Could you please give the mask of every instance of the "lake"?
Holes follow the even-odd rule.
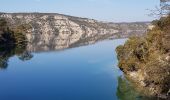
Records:
[[[136,94],[131,87],[127,85],[126,79],[122,75],[122,73],[117,66],[118,63],[116,54],[115,49],[118,45],[124,44],[126,39],[118,39],[114,40],[108,40],[100,42],[90,45],[67,49],[59,51],[40,52],[32,53],[30,59],[21,59],[20,55],[16,55],[4,58],[0,57],[3,62],[5,58],[6,63],[0,64],[5,66],[5,68],[1,68],[0,73],[0,99],[3,100],[134,100],[131,98],[137,98]]]

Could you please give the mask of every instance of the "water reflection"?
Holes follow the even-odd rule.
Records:
[[[130,81],[129,81],[123,76],[119,76],[118,79],[118,85],[116,94],[119,100],[157,100],[157,99],[153,97],[149,97],[142,95],[143,94],[139,92],[135,89],[134,85],[131,84]]]
[[[2,69],[6,69],[8,66],[8,62],[10,57],[15,56],[15,55],[18,56],[19,59],[23,61],[29,60],[34,56],[32,54],[27,51],[25,46],[20,47],[12,46],[2,46],[4,47],[0,47],[0,68]]]
[[[116,93],[118,98],[120,99],[118,100],[136,100],[137,95],[138,95],[132,87],[131,85],[130,87],[130,85],[126,79],[127,78],[122,77],[124,76],[119,76],[121,77],[118,77],[118,82],[117,93]]]
[[[48,45],[37,45],[41,43],[38,43],[42,41],[38,41],[31,43],[33,42],[29,42],[25,45],[19,46],[11,46],[7,45],[3,46],[0,46],[0,68],[2,69],[6,69],[8,66],[8,61],[10,57],[17,56],[21,61],[25,61],[29,60],[34,56],[30,53],[34,52],[35,53],[45,52],[54,51],[58,51],[67,49],[74,48],[82,46],[84,46],[88,45],[93,44],[99,41],[98,38],[96,41],[96,38],[91,38],[87,40],[82,40],[72,44],[65,44],[59,45],[57,46],[52,43]]]
[[[91,100],[89,99],[98,100],[132,100],[156,100],[154,99],[148,98],[141,96],[139,92],[135,91],[135,90],[125,77],[119,76],[121,74],[117,67],[112,68],[113,61],[117,62],[116,52],[113,54],[114,50],[118,45],[123,44],[125,40],[115,40],[111,41],[107,41],[84,47],[57,53],[56,52],[44,53],[34,53],[34,60],[32,55],[27,47],[8,47],[10,46],[0,48],[0,69],[6,69],[9,65],[8,73],[0,73],[0,79],[4,79],[0,86],[1,90],[5,90],[6,92],[0,91],[0,96],[4,100],[8,100],[9,97],[14,98],[18,100],[22,100],[26,97],[30,98],[30,100],[36,100],[38,99],[43,100],[44,98],[49,99],[64,98],[61,100],[69,100],[70,98],[73,100]],[[17,58],[12,56],[16,56],[22,61],[26,61],[32,59],[29,63],[25,62],[25,63],[18,62]],[[35,52],[44,52],[47,50],[42,49],[36,50],[35,48]],[[89,42],[84,44],[80,44],[83,46],[84,45],[92,44]],[[77,47],[81,45],[78,44],[71,47]],[[9,62],[10,57],[13,57],[12,61]],[[22,93],[23,97],[19,97]],[[10,83],[10,85],[7,84]]]

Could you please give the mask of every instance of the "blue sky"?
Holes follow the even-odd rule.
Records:
[[[0,0],[1,1],[0,6],[0,12],[46,12],[51,13],[49,12],[65,14],[75,16],[91,18],[103,21],[121,22],[125,22],[144,21],[149,21],[154,19],[155,18],[151,17],[148,16],[149,12],[147,9],[154,9],[156,5],[157,7],[159,4],[159,0]]]

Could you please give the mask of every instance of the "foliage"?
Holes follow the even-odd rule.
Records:
[[[164,17],[159,20],[155,21],[153,21],[154,26],[155,26],[152,30],[148,30],[148,31],[145,37],[131,37],[125,44],[118,47],[117,47],[116,51],[118,55],[119,65],[120,69],[126,73],[136,71],[142,70],[146,75],[145,79],[147,83],[151,86],[151,84],[157,84],[157,87],[155,87],[155,91],[164,92],[166,91],[167,92],[170,86],[170,75],[169,77],[170,69],[170,62],[165,59],[167,57],[170,55],[170,16],[166,17]]]
[[[5,45],[14,45],[22,47],[22,46],[26,45],[27,40],[25,34],[24,34],[29,27],[29,25],[21,25],[13,27],[12,27],[9,25],[8,24],[7,20],[3,19],[0,19],[0,46]]]
[[[4,31],[2,30],[5,29],[7,27],[7,23],[5,19],[0,19],[0,31]]]
[[[26,24],[15,26],[13,26],[9,25],[8,21],[5,19],[0,19],[0,68],[2,69],[6,69],[8,65],[8,59],[14,55],[20,56],[19,57],[19,59],[23,61],[28,60],[30,60],[33,56],[29,53],[25,51],[27,45],[27,41],[26,36],[24,33],[26,33],[27,30],[31,28],[30,25]]]

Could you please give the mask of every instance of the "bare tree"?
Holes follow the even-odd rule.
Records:
[[[164,15],[168,14],[170,11],[170,0],[160,0],[160,2],[161,14]]]
[[[155,9],[153,10],[149,10],[151,13],[150,12],[149,16],[156,17],[160,17],[165,16],[170,13],[170,0],[160,0],[160,5],[159,6],[155,6]]]

